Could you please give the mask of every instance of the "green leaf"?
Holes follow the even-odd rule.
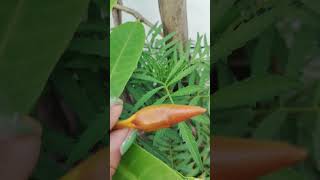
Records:
[[[194,105],[194,106],[198,105],[201,99],[201,97],[200,96],[197,96],[193,97],[189,103],[189,105]]]
[[[179,69],[181,69],[181,68],[183,65],[185,61],[181,60],[180,60],[176,63],[175,63],[174,67],[172,69],[169,74],[167,78],[166,83],[172,78],[172,76],[176,74]]]
[[[144,149],[156,157],[160,160],[161,160],[167,164],[170,164],[170,161],[163,152],[162,152],[152,144],[152,141],[146,141],[142,139],[139,142]]]
[[[286,66],[286,75],[293,78],[299,77],[301,73],[302,75],[303,68],[306,63],[308,59],[308,57],[312,57],[317,51],[316,41],[314,40],[316,36],[317,32],[311,29],[303,29],[298,33],[296,34],[293,46],[290,50],[288,62]]]
[[[110,95],[114,97],[119,97],[123,91],[129,79],[136,68],[136,67],[144,46],[145,36],[144,28],[142,24],[138,22],[128,22],[117,27],[112,30],[110,37],[110,55],[111,53],[110,60]]]
[[[168,84],[168,86],[169,86],[179,81],[190,74],[194,71],[195,71],[195,70],[197,66],[195,65],[192,66],[187,68],[188,69],[183,70],[176,75]]]
[[[95,115],[96,110],[95,112],[94,106],[85,92],[79,85],[79,84],[75,78],[73,73],[66,70],[58,70],[60,71],[55,71],[55,72],[52,78],[53,80],[54,88],[63,99],[66,104],[70,106],[73,111],[76,112],[79,117],[81,125],[86,125],[90,123],[94,115]]]
[[[35,102],[42,91],[51,72],[60,57],[66,48],[81,20],[81,18],[87,9],[89,0],[52,1],[37,1],[27,0],[21,1],[13,0],[6,0],[1,2],[0,31],[0,113],[9,114],[16,112],[26,113],[30,111]]]
[[[215,15],[214,14],[213,19],[212,21],[214,24],[213,28],[214,26],[215,28],[215,24],[216,26],[219,21],[220,21],[222,16],[232,7],[236,0],[224,0],[220,1],[215,1],[211,2],[213,3],[212,7],[213,7],[212,13],[213,11]]]
[[[263,100],[269,99],[288,91],[298,87],[299,83],[282,76],[272,75],[261,77],[253,77],[233,84],[220,89],[212,95],[212,106],[215,110],[220,109],[236,107],[248,105],[253,105],[257,102]]]
[[[166,95],[164,96],[156,101],[156,102],[152,104],[154,105],[158,105],[163,103],[168,97],[168,95]]]
[[[75,143],[75,140],[69,137],[62,133],[58,132],[46,127],[43,127],[42,144],[43,149],[44,149],[48,152],[52,153],[56,153],[67,156],[70,152],[72,148],[72,147]]]
[[[68,50],[75,51],[85,54],[102,56],[103,57],[107,57],[107,53],[108,45],[107,39],[100,40],[96,40],[88,38],[77,38],[72,40]]]
[[[251,76],[259,76],[264,75],[267,73],[271,63],[271,54],[273,39],[274,31],[273,29],[269,29],[261,35],[261,37],[254,50],[253,55],[251,62]]]
[[[143,106],[145,102],[146,102],[155,94],[160,90],[164,88],[163,86],[156,88],[148,92],[138,100],[138,101],[134,106],[132,110],[132,112],[136,112],[139,108]]]
[[[309,8],[313,10],[319,14],[320,14],[320,1],[316,0],[302,0],[303,3]]]
[[[141,79],[139,80],[149,81],[155,83],[163,84],[164,83],[151,76],[144,74],[137,74],[132,76],[134,77],[132,78]]]
[[[252,109],[253,108],[236,108],[238,109],[234,109],[227,111],[222,111],[215,113],[216,124],[212,128],[212,131],[216,134],[220,136],[232,136],[241,137],[245,135],[249,132],[250,128],[250,124],[254,118],[254,113]]]
[[[117,169],[116,173],[113,177],[113,180],[136,180],[145,179],[160,180],[167,179],[181,180],[185,179],[174,170],[169,167],[164,163],[143,149],[139,146],[134,144],[124,156],[122,157],[120,165]]]
[[[105,112],[101,114],[97,114],[97,115],[96,119],[93,119],[92,122],[84,132],[79,138],[79,142],[74,145],[70,154],[67,160],[67,164],[70,165],[86,157],[91,149],[96,145],[96,143],[103,139],[104,135],[108,132],[108,128],[106,124],[107,114],[107,112]]]
[[[98,71],[100,72],[95,72],[84,70],[79,70],[77,72],[79,79],[79,83],[83,88],[85,91],[85,93],[89,98],[93,105],[92,105],[96,113],[97,112],[103,112],[107,106],[106,99],[101,97],[106,97],[105,93],[104,82],[105,82],[104,77],[104,72]]]
[[[258,126],[253,133],[253,137],[257,139],[272,139],[280,130],[282,125],[285,121],[288,113],[285,111],[277,110],[265,117],[262,121]]]
[[[261,15],[256,17],[247,23],[240,25],[236,30],[232,31],[226,31],[214,45],[212,50],[213,54],[213,61],[211,62],[215,62],[221,58],[227,57],[228,56],[236,49],[240,48],[246,44],[249,41],[253,39],[259,35],[272,24],[275,20],[279,13],[277,10],[274,9]]]
[[[202,90],[204,88],[196,85],[192,85],[190,86],[186,86],[188,87],[181,88],[177,91],[172,94],[171,96],[184,96],[193,94],[198,92]]]
[[[204,170],[204,166],[202,160],[201,161],[201,156],[196,142],[191,130],[185,122],[181,122],[183,123],[179,123],[178,125],[180,132],[180,134],[182,138],[186,144],[188,148],[189,152],[190,150],[191,155],[196,163],[200,168],[202,170]]]
[[[194,117],[191,119],[197,122],[210,126],[210,121],[209,117],[202,115]]]
[[[32,176],[35,178],[40,180],[41,179],[54,180],[58,179],[63,176],[66,172],[65,171],[61,166],[60,164],[59,164],[51,158],[49,157],[50,155],[46,153],[42,152],[40,155],[40,156]]]
[[[224,62],[221,61],[216,63],[217,73],[217,78],[218,84],[217,84],[219,88],[222,88],[231,84],[235,81],[236,78],[234,76],[231,70],[225,62]]]

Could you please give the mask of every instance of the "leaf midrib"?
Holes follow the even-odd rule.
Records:
[[[135,27],[134,29],[133,27],[131,32],[130,32],[128,37],[127,40],[126,40],[124,45],[120,52],[119,56],[118,57],[115,62],[114,66],[111,70],[111,72],[110,79],[114,78],[113,77],[113,74],[115,73],[113,73],[117,66],[118,66],[120,59],[122,56],[128,44],[128,43],[132,37],[132,35],[135,30],[136,26]]]

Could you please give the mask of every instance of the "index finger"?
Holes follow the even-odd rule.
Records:
[[[116,102],[110,103],[110,130],[114,127],[120,116],[122,111],[122,101],[118,101]]]

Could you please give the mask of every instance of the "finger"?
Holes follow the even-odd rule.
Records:
[[[124,141],[128,135],[130,131],[129,129],[122,129],[120,130],[112,131],[110,135],[110,173],[111,177],[112,177],[120,161],[121,156],[120,149],[121,146]]]
[[[18,116],[16,123],[7,123],[5,128],[2,129],[5,131],[0,131],[0,169],[1,179],[28,179],[37,163],[40,151],[41,141],[41,137],[42,129],[40,123],[32,118],[28,116]],[[13,122],[16,121],[13,119],[9,119]]]
[[[114,104],[116,105],[112,105],[110,108],[110,130],[112,129],[118,120],[122,111],[122,104]]]

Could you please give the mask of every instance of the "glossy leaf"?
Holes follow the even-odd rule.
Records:
[[[121,162],[117,170],[115,175],[113,176],[113,180],[123,180],[144,179],[161,180],[166,179],[183,180],[184,178],[174,170],[172,169],[160,160],[156,158],[146,151],[139,146],[134,144],[129,150],[122,158]]]
[[[138,22],[128,22],[117,27],[112,30],[110,38],[110,55],[111,53],[110,60],[110,95],[114,97],[119,97],[136,67],[144,46],[145,36],[144,28],[142,24]]]
[[[89,0],[52,1],[41,1],[27,0],[23,1],[13,0],[6,0],[1,3],[0,30],[0,113],[5,113],[20,112],[25,113],[29,111],[42,91],[51,72],[60,57],[71,39],[73,34],[80,22],[82,16],[87,8]]]

